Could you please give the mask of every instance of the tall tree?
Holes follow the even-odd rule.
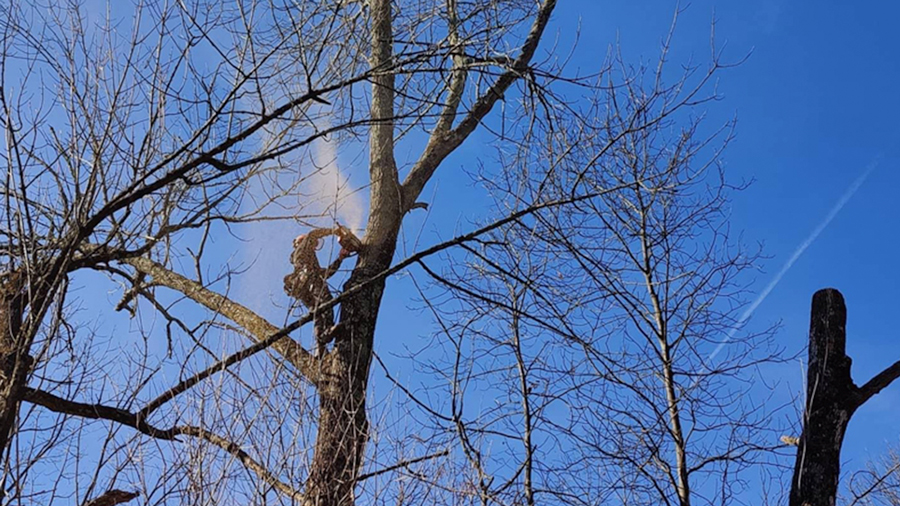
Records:
[[[732,123],[710,129],[682,103],[703,103],[702,85],[715,69],[673,86],[664,84],[662,65],[655,72],[637,68],[614,91],[603,96],[586,116],[603,125],[592,142],[570,134],[581,131],[580,124],[563,123],[547,131],[551,149],[526,151],[508,164],[518,169],[501,178],[489,173],[484,181],[498,198],[500,212],[579,193],[580,184],[596,190],[593,195],[570,205],[540,210],[509,223],[466,248],[466,263],[446,262],[444,268],[423,267],[449,293],[430,302],[441,317],[445,355],[427,369],[443,380],[444,395],[417,394],[418,403],[445,414],[434,437],[454,437],[465,452],[469,474],[483,504],[622,504],[649,505],[732,504],[742,492],[746,479],[774,463],[771,455],[778,445],[775,406],[759,404],[770,391],[747,392],[761,368],[784,360],[770,329],[754,332],[744,329],[747,274],[759,257],[730,237],[727,210],[732,187],[726,178],[720,155],[733,137]],[[627,130],[633,120],[647,128]],[[550,174],[533,168],[553,165]]]
[[[392,265],[404,215],[422,205],[416,200],[444,160],[465,142],[518,81],[537,94],[555,67],[532,63],[556,4],[555,0],[392,2],[388,0],[223,3],[201,1],[135,5],[133,11],[118,13],[118,5],[103,17],[76,2],[45,6],[16,2],[2,6],[0,118],[5,134],[3,197],[2,370],[0,377],[0,453],[6,457],[5,501],[26,496],[29,471],[45,457],[39,439],[14,449],[29,423],[40,427],[48,411],[64,415],[49,439],[78,436],[61,428],[78,420],[103,419],[157,440],[199,439],[240,463],[258,479],[263,496],[274,490],[290,501],[319,505],[352,504],[370,430],[366,402],[376,323],[387,276],[405,264]],[[368,220],[362,237],[341,235],[354,244],[335,263],[355,254],[355,263],[341,294],[312,300],[311,314],[283,326],[273,324],[223,291],[234,270],[213,273],[211,242],[223,233],[255,220],[294,219],[301,214],[296,197],[302,185],[285,171],[319,138],[346,139],[362,135],[368,138]],[[315,449],[302,481],[267,463],[263,449],[248,450],[237,424],[207,423],[205,404],[173,406],[213,376],[227,371],[240,384],[243,375],[230,369],[269,348],[279,355],[279,367],[291,367],[316,389]],[[154,308],[167,323],[168,335],[188,339],[185,344],[169,342],[169,351],[184,346],[177,382],[163,387],[166,364],[147,349],[135,359],[136,371],[111,397],[98,380],[96,398],[86,386],[99,377],[88,376],[95,344],[79,340],[91,331],[71,324],[73,281],[85,279],[83,272],[102,272],[125,286],[119,309]],[[397,168],[396,142],[411,129],[427,131],[421,152],[408,171]],[[51,483],[42,497],[49,503],[58,495],[96,496],[98,470],[84,487]],[[209,341],[219,328],[252,340],[222,358]],[[312,320],[324,349],[313,355],[290,335]],[[208,309],[208,319],[178,313],[164,287]],[[245,406],[231,412],[236,420],[268,402],[262,392],[249,388]],[[164,496],[198,479],[168,471],[171,483],[158,485]],[[17,430],[17,415],[25,404],[29,410]],[[322,317],[340,306],[340,317]],[[262,200],[249,189],[264,187]],[[109,457],[103,449],[97,468]],[[365,84],[370,98],[358,95]]]
[[[703,186],[691,162],[708,145],[694,136],[692,122],[670,142],[657,143],[679,111],[715,98],[706,88],[721,65],[689,69],[671,85],[665,85],[668,39],[657,71],[646,83],[619,58],[589,77],[566,76],[554,57],[537,57],[557,2],[550,0],[317,1],[193,1],[143,4],[99,16],[76,2],[41,7],[22,1],[0,7],[0,123],[5,131],[0,298],[0,452],[6,457],[2,500],[98,504],[146,496],[148,503],[275,503],[326,506],[355,504],[357,495],[404,503],[446,503],[445,489],[461,501],[537,504],[545,495],[567,503],[589,502],[620,494],[625,502],[691,503],[691,479],[715,467],[723,488],[734,466],[744,466],[760,447],[740,438],[756,426],[741,425],[691,448],[691,432],[710,430],[740,402],[716,404],[718,378],[753,365],[746,354],[727,355],[723,366],[697,375],[689,370],[714,333],[735,321],[719,304],[732,300],[733,275],[749,262],[723,243],[722,194],[679,200]],[[463,374],[478,378],[491,359],[466,370],[458,352],[445,374],[451,381],[448,413],[422,402],[426,426],[445,431],[430,441],[418,432],[382,455],[372,421],[370,367],[376,357],[376,328],[388,277],[415,264],[444,281],[423,259],[458,244],[495,269],[497,244],[510,265],[535,269],[521,274],[506,264],[501,292],[490,292],[488,309],[506,331],[498,347],[508,353],[516,411],[479,412],[474,424],[464,403]],[[395,261],[403,223],[442,164],[479,130],[512,157],[493,175],[514,190],[511,207],[483,227]],[[290,307],[255,309],[237,286],[243,275],[221,246],[260,222],[301,222],[306,229],[284,260],[285,291],[303,307],[301,318]],[[347,191],[312,196],[295,167],[320,163],[314,149],[324,141],[366,153],[367,224],[352,231],[333,218],[347,202]],[[82,284],[97,288],[97,272],[118,286],[116,308],[133,314],[133,333],[118,331],[107,341],[76,301]],[[610,482],[563,486],[566,474],[544,458],[554,436],[575,470],[597,463],[624,473]],[[518,421],[514,459],[491,461],[486,435],[497,435],[496,421]],[[534,328],[555,333],[561,358],[584,352],[577,375],[534,348]],[[386,493],[368,482],[445,457],[457,447],[463,473],[445,458],[432,475],[410,471]],[[577,421],[542,430],[554,401],[576,400]],[[711,247],[695,258],[684,247],[699,229]],[[602,439],[592,439],[610,412],[627,417]],[[612,305],[618,309],[589,338],[581,331]],[[546,398],[534,381],[554,382],[561,390]],[[337,256],[316,252],[320,241],[341,246]],[[315,352],[301,343],[304,328],[313,326]],[[467,276],[476,288],[462,292],[471,297],[486,287],[477,276]],[[622,398],[601,396],[609,386],[626,389]],[[640,346],[616,352],[610,347],[634,339]],[[711,405],[713,417],[690,418]],[[589,96],[586,108],[569,97]],[[43,469],[63,469],[47,480]]]

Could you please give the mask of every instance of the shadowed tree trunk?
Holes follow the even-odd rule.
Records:
[[[804,416],[803,432],[799,442],[790,498],[790,506],[815,505],[834,505],[839,476],[841,447],[848,422],[856,407],[853,400],[855,387],[850,376],[851,359],[846,355],[846,309],[842,295],[835,289],[819,290],[813,297],[809,337],[809,357],[807,381],[807,398]]]
[[[843,297],[838,290],[829,288],[818,291],[813,295],[809,339],[809,357],[807,381],[807,399],[790,494],[790,506],[834,506],[836,499],[840,469],[840,453],[847,426],[853,414],[861,405],[888,385],[900,375],[900,361],[894,364],[877,375],[862,387],[856,387],[851,376],[851,360],[846,353],[846,324],[847,312]]]
[[[0,458],[4,455],[9,441],[11,430],[15,422],[28,368],[23,363],[20,342],[24,307],[23,278],[17,270],[4,274],[4,279],[0,279]]]

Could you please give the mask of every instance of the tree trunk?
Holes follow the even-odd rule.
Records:
[[[803,431],[799,441],[790,497],[790,506],[834,506],[836,497],[840,468],[840,455],[842,443],[849,420],[858,406],[857,389],[850,376],[851,360],[846,354],[846,308],[842,295],[836,289],[824,289],[813,294],[809,340],[809,358],[807,382],[807,397],[803,423]]]
[[[315,453],[306,492],[306,504],[312,506],[347,506],[355,503],[354,490],[356,479],[362,464],[368,436],[368,423],[366,411],[366,394],[369,370],[371,363],[376,322],[385,284],[384,278],[372,282],[341,304],[341,321],[336,330],[333,350],[325,357],[319,385],[320,414]],[[368,244],[360,256],[360,262],[344,289],[349,289],[357,284],[371,279],[390,266],[396,244],[396,231],[377,244]]]
[[[355,502],[354,491],[356,479],[362,465],[368,434],[368,424],[365,399],[372,356],[375,328],[385,283],[383,278],[373,282],[369,281],[390,267],[394,254],[402,218],[401,192],[394,153],[394,96],[395,76],[391,69],[393,54],[391,0],[371,0],[369,4],[372,20],[370,66],[381,73],[372,78],[371,126],[369,151],[370,189],[370,212],[358,262],[345,287],[349,289],[365,281],[370,283],[341,303],[340,320],[334,332],[334,348],[323,360],[323,373],[319,385],[319,422],[316,446],[305,495],[308,506],[352,506]]]
[[[5,279],[0,280],[0,460],[5,455],[16,421],[18,409],[21,402],[29,368],[31,362],[21,343],[24,306],[24,278],[17,270],[4,275]],[[0,488],[0,500],[4,494]]]

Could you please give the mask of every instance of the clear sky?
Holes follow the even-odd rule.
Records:
[[[749,244],[762,243],[767,257],[752,289],[759,295],[771,288],[753,312],[750,327],[762,328],[781,321],[778,340],[792,353],[806,346],[811,296],[818,288],[835,287],[844,293],[848,306],[848,352],[854,358],[853,375],[859,384],[900,357],[900,336],[893,322],[900,297],[900,276],[895,269],[900,201],[895,194],[900,181],[900,104],[895,89],[900,81],[900,43],[895,35],[900,3],[881,1],[855,2],[817,1],[701,1],[683,3],[670,60],[675,71],[680,63],[708,61],[711,21],[716,20],[716,40],[727,61],[750,55],[746,62],[719,75],[719,89],[725,100],[709,105],[710,124],[738,117],[737,138],[724,155],[730,181],[755,180],[748,190],[733,194],[732,227]],[[561,0],[549,32],[563,52],[578,39],[570,69],[598,69],[610,46],[618,40],[627,62],[655,62],[676,8],[676,1],[598,0]],[[432,206],[428,213],[416,212],[408,218],[397,261],[421,247],[474,228],[473,221],[483,218],[489,203],[460,171],[491,160],[493,147],[479,144],[477,135],[443,165],[422,196]],[[392,359],[392,352],[419,345],[435,328],[431,315],[409,309],[418,295],[407,275],[390,280],[380,319],[376,350],[400,380],[414,387],[419,381],[408,362]],[[893,386],[865,405],[853,418],[844,446],[845,472],[861,468],[887,444],[900,444],[900,385]],[[271,305],[273,295],[278,298],[290,242],[250,241],[244,245],[244,261],[255,260],[248,281],[240,281],[243,301],[277,321],[285,312]],[[805,358],[803,363],[788,364],[778,369],[785,395],[802,399]],[[354,184],[363,185],[365,157],[345,151],[333,155]],[[247,239],[262,239],[283,232],[291,237],[301,230],[275,230],[266,225]],[[373,373],[376,390],[384,388],[377,365]],[[760,491],[754,490],[744,500],[754,504]],[[416,157],[421,146],[410,146],[409,158]],[[399,163],[409,162],[400,151]]]
[[[900,358],[900,338],[895,322],[900,279],[896,268],[899,203],[896,193],[900,179],[900,102],[896,90],[900,77],[900,43],[895,33],[900,7],[897,2],[789,2],[770,0],[741,2],[696,1],[680,16],[673,61],[692,55],[707,57],[710,20],[715,16],[718,44],[727,43],[726,54],[734,58],[753,51],[746,63],[723,74],[720,87],[726,99],[712,108],[719,114],[737,114],[739,137],[724,156],[731,176],[756,180],[748,190],[734,195],[733,225],[749,241],[762,241],[769,258],[754,287],[760,294],[867,170],[874,167],[858,189],[784,275],[752,317],[759,324],[782,320],[779,340],[793,351],[806,344],[811,293],[820,288],[832,286],[842,291],[848,304],[848,353],[853,359],[853,376],[858,385]],[[606,2],[582,1],[567,5],[557,19],[578,13],[591,29],[583,31],[583,45],[606,44],[618,33],[626,55],[652,57],[670,20],[674,2]],[[894,385],[861,409],[851,422],[845,444],[846,471],[861,466],[887,444],[900,444],[900,385]],[[800,364],[785,373],[792,390],[803,391]]]
[[[719,89],[725,99],[708,107],[711,121],[738,116],[737,138],[724,155],[730,181],[755,180],[748,190],[733,194],[732,226],[749,244],[762,243],[767,257],[752,289],[759,296],[771,288],[752,313],[751,328],[782,322],[777,339],[791,352],[801,351],[806,345],[811,295],[820,288],[835,287],[843,292],[848,306],[848,352],[853,359],[853,378],[859,384],[900,358],[900,333],[892,320],[899,314],[900,276],[895,268],[898,246],[900,199],[895,195],[900,182],[900,100],[896,92],[900,78],[900,41],[896,34],[900,3],[884,1],[704,1],[682,2],[671,60],[672,64],[708,61],[711,20],[716,19],[716,41],[728,61],[751,54],[744,64],[720,74]],[[676,1],[562,0],[551,27],[561,49],[580,36],[571,66],[595,69],[617,38],[628,62],[655,61],[676,7]],[[894,385],[864,406],[853,418],[844,445],[845,474],[861,468],[887,444],[900,445],[900,385]],[[470,200],[464,208],[454,196],[466,190],[457,170],[484,154],[487,147],[466,145],[464,152],[444,165],[426,195],[437,187],[432,213],[421,230],[446,239],[478,217],[482,209]],[[401,278],[392,280],[382,314],[379,350],[383,355],[395,345],[384,337],[432,329],[427,315],[411,315],[407,308],[412,286]],[[785,389],[802,400],[806,352],[801,363],[785,365],[779,371]],[[408,224],[406,231],[418,232],[416,224]]]
[[[853,376],[858,385],[900,358],[900,332],[893,320],[900,314],[900,274],[896,271],[900,177],[900,96],[900,41],[897,36],[900,3],[885,1],[704,1],[682,2],[672,62],[709,58],[710,20],[717,19],[716,40],[732,60],[752,52],[745,64],[721,74],[720,88],[726,99],[712,106],[711,114],[738,117],[737,140],[724,155],[730,177],[756,180],[748,190],[733,195],[733,228],[744,233],[745,240],[762,242],[768,259],[753,288],[759,295],[818,228],[868,168],[874,167],[855,193],[800,255],[751,317],[759,325],[780,320],[779,340],[792,351],[806,345],[811,294],[822,287],[835,287],[843,292],[848,306],[848,353],[853,359]],[[605,48],[617,36],[627,57],[652,59],[671,20],[676,2],[582,0],[562,3],[555,21],[568,27],[576,15],[582,19],[580,55],[590,54],[589,48]],[[900,444],[900,385],[894,385],[862,408],[850,424],[844,447],[845,472],[860,467],[887,444]],[[803,388],[800,364],[782,371],[790,388],[799,393]]]

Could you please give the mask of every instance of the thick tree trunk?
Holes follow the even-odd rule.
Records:
[[[410,171],[404,184],[400,184],[394,152],[396,62],[393,54],[392,0],[369,0],[368,7],[371,18],[369,63],[373,72],[369,149],[370,211],[358,263],[345,288],[352,288],[375,278],[391,267],[403,214],[415,207],[415,200],[442,160],[464,141],[508,88],[525,73],[555,6],[556,0],[547,0],[543,3],[518,57],[511,68],[500,75],[492,86],[473,103],[470,112],[454,127],[465,82],[463,69],[459,67],[447,92],[447,101],[423,154]],[[374,333],[385,282],[382,278],[367,284],[340,304],[341,319],[334,329],[334,349],[323,358],[319,389],[320,415],[315,453],[304,496],[306,505],[314,506],[349,506],[355,503],[353,496],[356,478],[362,465],[368,434],[365,399],[373,350]]]
[[[19,354],[16,349],[4,345],[0,351],[0,456],[5,455],[16,421],[19,406],[22,400],[28,371],[27,361],[18,359]],[[4,492],[0,489],[0,499]]]
[[[362,464],[368,436],[368,423],[366,411],[366,394],[369,370],[371,363],[376,322],[384,288],[384,279],[369,283],[365,288],[343,302],[341,306],[341,321],[336,331],[333,350],[325,357],[319,387],[320,414],[316,449],[306,492],[306,504],[313,506],[347,506],[355,503],[354,492],[356,479]],[[390,266],[396,242],[396,233],[392,233],[378,244],[369,244],[361,255],[360,262],[347,284],[346,289],[371,279]]]
[[[836,289],[823,289],[813,295],[809,340],[809,356],[806,406],[793,477],[789,506],[834,506],[836,497],[840,468],[840,456],[842,443],[849,420],[858,406],[857,388],[852,381],[850,372],[851,360],[846,354],[846,308],[842,295]]]
[[[370,213],[358,262],[345,288],[349,289],[362,283],[369,282],[366,286],[341,304],[341,317],[334,334],[334,349],[325,357],[319,385],[319,424],[315,451],[305,494],[308,506],[350,506],[355,503],[354,492],[356,479],[362,465],[368,434],[368,424],[365,399],[372,356],[375,327],[384,288],[384,279],[368,282],[391,266],[402,218],[401,191],[394,154],[394,75],[391,68],[393,51],[391,0],[371,0],[369,4],[372,20],[370,65],[380,73],[372,78],[371,116],[374,121],[370,133]]]
[[[333,351],[327,357],[319,390],[320,414],[315,453],[306,493],[308,504],[318,506],[353,505],[355,481],[362,464],[365,447],[368,437],[368,422],[366,414],[366,393],[373,342],[375,321],[384,283],[374,283],[380,286],[362,291],[358,296],[370,298],[372,304],[346,304],[342,310],[345,314],[344,325],[337,334]]]
[[[22,323],[24,308],[24,279],[17,271],[4,275],[5,279],[0,280],[0,460],[5,455],[16,421],[18,409],[21,402],[30,363],[29,357],[22,349]],[[4,492],[0,489],[0,499]]]

